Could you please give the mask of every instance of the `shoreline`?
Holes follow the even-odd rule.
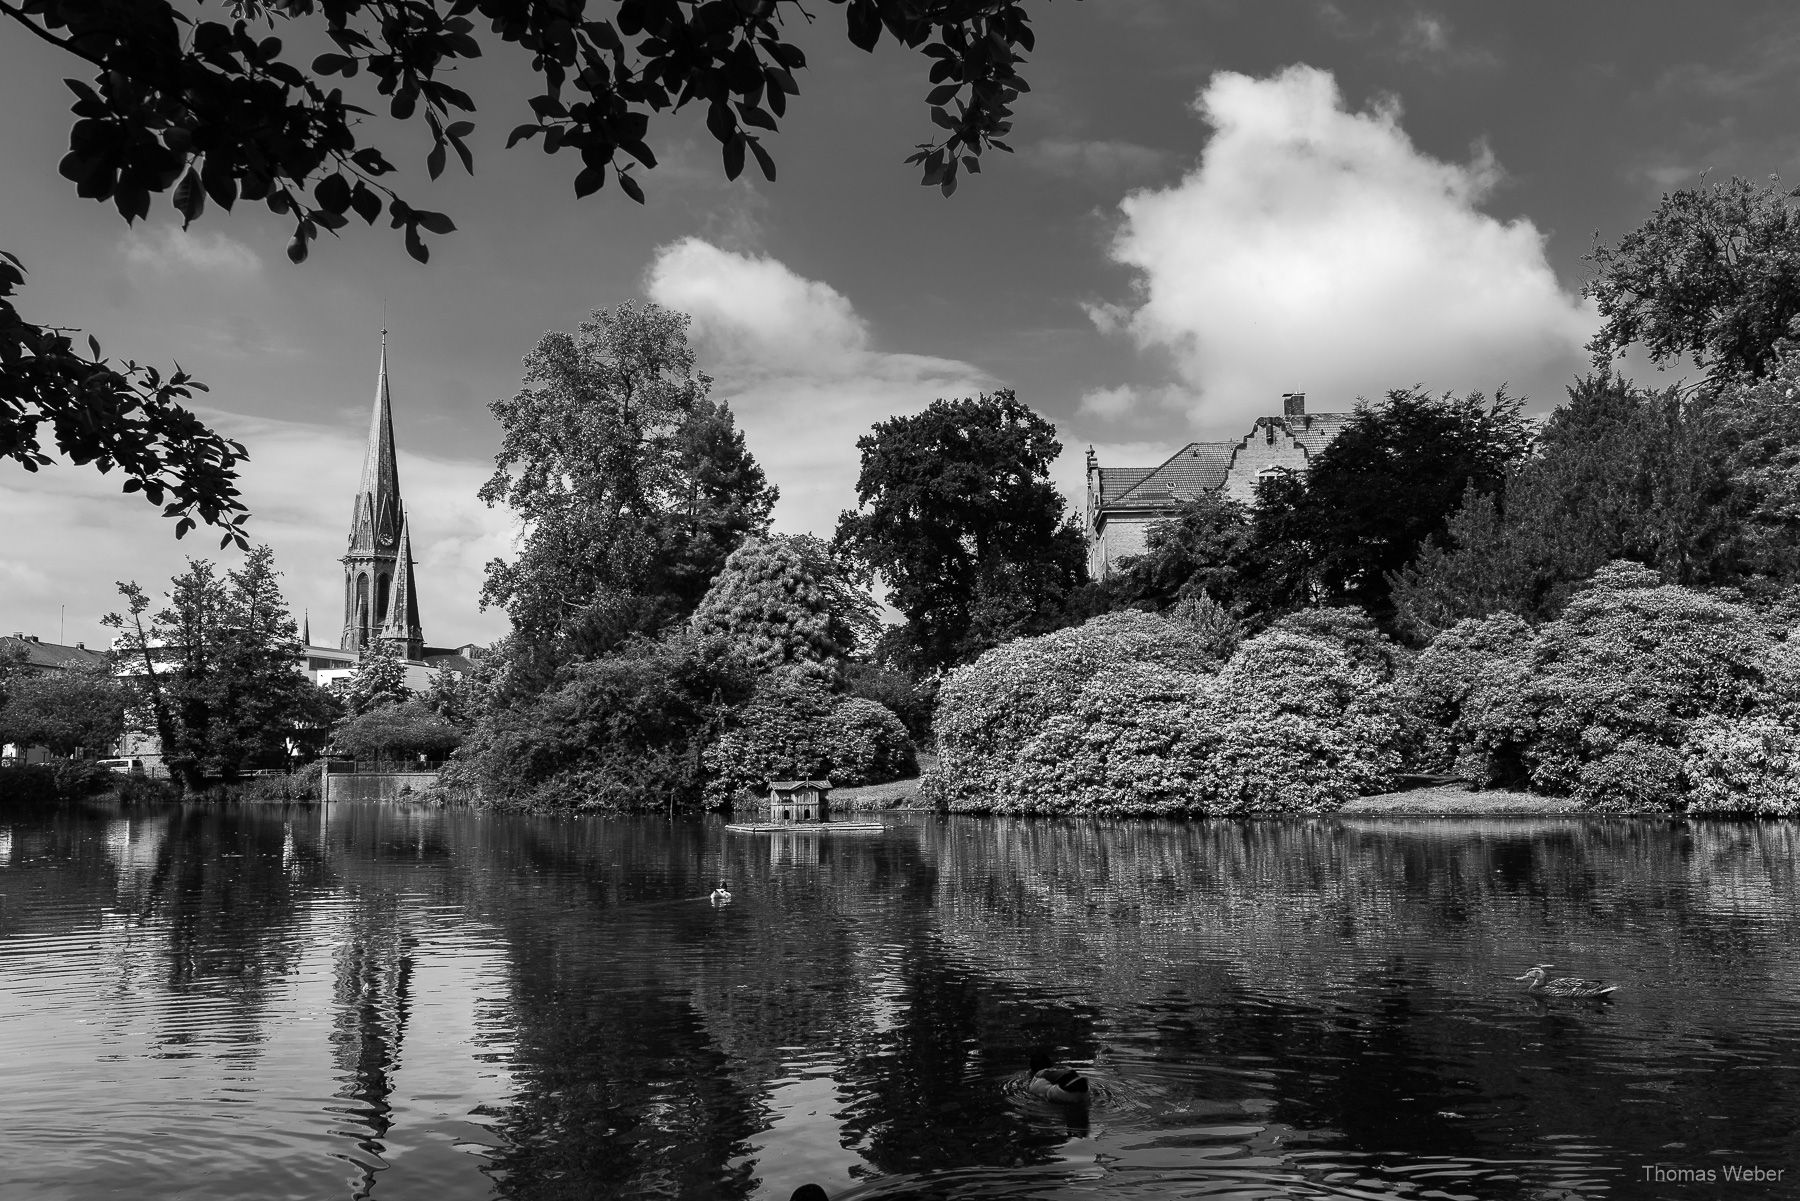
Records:
[[[1457,817],[1528,816],[1600,816],[1574,800],[1498,789],[1473,789],[1455,783],[1424,786],[1355,798],[1329,816],[1434,816]],[[830,800],[834,810],[869,812],[874,811],[929,812],[932,808],[917,802],[922,776],[883,784],[834,790]],[[1667,816],[1661,813],[1631,814],[1630,816]]]

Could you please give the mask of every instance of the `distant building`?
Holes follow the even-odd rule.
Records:
[[[99,666],[106,663],[106,652],[89,649],[81,642],[68,646],[43,642],[37,636],[16,632],[9,636],[0,636],[0,660],[17,659],[22,670],[35,674],[68,667]]]
[[[71,646],[44,642],[36,636],[14,631],[10,636],[0,636],[0,663],[5,663],[8,669],[40,676],[53,671],[105,665],[106,653],[87,648],[81,641]],[[0,744],[0,761],[34,763],[46,761],[53,757],[44,747],[22,747],[10,744]]]
[[[1257,484],[1274,474],[1305,471],[1309,460],[1331,442],[1351,418],[1350,412],[1306,414],[1304,393],[1283,394],[1283,414],[1258,418],[1248,434],[1234,441],[1190,443],[1162,463],[1152,467],[1101,467],[1091,447],[1088,453],[1085,523],[1090,578],[1103,579],[1122,557],[1144,554],[1149,527],[1177,516],[1182,505],[1205,492],[1217,492],[1246,503],[1253,501]]]
[[[480,649],[471,644],[456,649],[426,646],[421,627],[409,522],[399,484],[384,330],[375,399],[359,489],[354,499],[347,551],[342,559],[345,607],[337,646],[313,644],[309,619],[303,632],[307,674],[322,686],[352,674],[364,649],[378,643],[407,663],[406,684],[416,691],[423,691],[440,669],[465,674],[472,671]]]

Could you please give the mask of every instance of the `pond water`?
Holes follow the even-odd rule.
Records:
[[[0,812],[0,1195],[39,1198],[777,1198],[812,1180],[838,1198],[1543,1198],[1800,1195],[1800,825],[1604,820],[1393,819],[1191,824],[892,816],[878,834],[740,836],[711,820],[548,820],[378,805]],[[1095,1100],[1080,1112],[1023,1095],[1017,1078],[1038,1049],[1090,1074]],[[1611,1002],[1534,1001],[1512,979],[1537,962],[1620,984]],[[735,899],[716,907],[705,896],[722,874]]]

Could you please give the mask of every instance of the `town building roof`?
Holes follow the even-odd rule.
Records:
[[[103,652],[90,649],[81,643],[71,646],[43,642],[36,637],[16,632],[10,636],[0,636],[0,659],[22,654],[22,660],[27,669],[38,671],[103,664],[107,659]]]
[[[1248,436],[1234,441],[1191,442],[1154,468],[1098,468],[1101,481],[1100,508],[1159,508],[1177,506],[1207,491],[1223,488],[1237,454],[1252,437],[1265,436],[1287,437],[1300,447],[1309,460],[1331,442],[1353,415],[1349,413],[1303,413],[1259,418]]]

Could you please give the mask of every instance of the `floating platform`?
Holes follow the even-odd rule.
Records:
[[[884,823],[877,821],[828,821],[824,822],[751,823],[729,823],[724,827],[728,831],[738,833],[769,833],[782,832],[805,833],[842,833],[877,832],[886,828]]]

